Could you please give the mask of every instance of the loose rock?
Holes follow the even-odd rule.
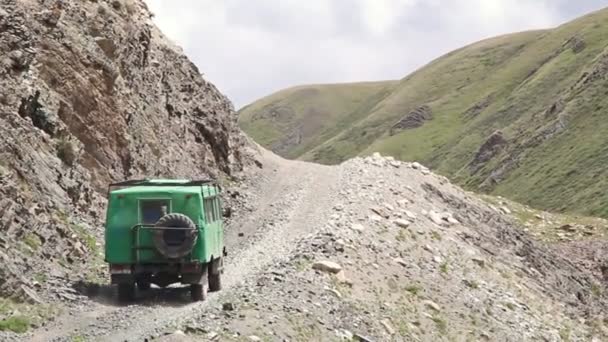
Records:
[[[317,261],[319,262],[315,262],[312,266],[313,269],[328,273],[335,273],[333,274],[339,273],[342,269],[342,267],[338,264],[334,262],[330,261]]]

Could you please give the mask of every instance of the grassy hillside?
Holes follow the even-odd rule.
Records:
[[[481,41],[445,55],[398,82],[391,82],[373,89],[350,84],[326,86],[302,87],[294,89],[313,89],[323,93],[304,99],[293,95],[293,89],[272,95],[241,110],[241,126],[261,143],[288,157],[331,163],[337,163],[350,157],[378,151],[406,160],[417,160],[456,180],[468,188],[502,195],[545,209],[608,216],[608,172],[604,166],[608,158],[608,106],[608,10],[601,10],[551,30],[523,32]],[[301,143],[285,144],[280,141],[310,120],[323,122],[321,129],[301,130]],[[268,109],[277,105],[293,115],[273,117]],[[313,108],[327,108],[325,116]]]
[[[398,81],[385,81],[383,82],[367,82],[348,84],[314,85],[295,87],[280,91],[264,98],[242,109],[239,114],[241,126],[259,143],[286,157],[295,158],[323,143],[352,125],[357,120],[366,117],[373,103],[377,103],[391,92]]]

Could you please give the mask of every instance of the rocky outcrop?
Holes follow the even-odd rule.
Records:
[[[492,102],[494,98],[493,95],[489,95],[478,103],[476,103],[465,111],[462,115],[464,119],[469,120],[473,119],[483,112]]]
[[[587,45],[583,37],[579,35],[575,35],[569,39],[563,44],[568,47],[572,50],[572,52],[576,54],[581,52],[585,49]]]
[[[479,169],[483,167],[487,162],[498,154],[508,143],[504,137],[502,131],[495,131],[489,136],[485,142],[481,145],[474,158],[469,165],[472,174],[476,173]]]
[[[0,188],[0,252],[10,256],[10,265],[0,275],[0,296],[11,296],[15,281],[31,285],[35,275],[53,269],[53,274],[60,278],[88,258],[98,257],[99,247],[93,242],[100,239],[104,206],[103,192],[109,182],[126,178],[159,177],[217,178],[220,174],[235,175],[242,169],[244,141],[236,124],[236,117],[231,102],[202,76],[196,66],[153,25],[150,13],[142,0],[82,1],[26,1],[4,0],[0,11],[0,89]]]
[[[431,108],[425,104],[421,106],[417,107],[392,126],[390,130],[390,134],[393,135],[397,133],[402,130],[411,129],[415,128],[420,127],[427,121],[433,119]]]

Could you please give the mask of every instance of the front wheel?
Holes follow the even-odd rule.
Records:
[[[196,302],[197,301],[203,301],[206,299],[207,293],[207,287],[202,284],[191,284],[190,287],[190,293],[192,301]]]

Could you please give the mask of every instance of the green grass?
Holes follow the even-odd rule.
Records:
[[[561,340],[567,342],[571,341],[571,328],[567,326],[560,329],[559,333]]]
[[[448,264],[447,262],[444,262],[440,264],[439,268],[441,273],[446,274],[447,274],[449,269]]]
[[[5,319],[0,320],[0,331],[10,331],[18,333],[25,333],[29,328],[31,324],[30,320],[24,316],[12,316]]]
[[[33,250],[35,251],[39,249],[41,245],[41,241],[39,237],[35,234],[30,232],[24,236],[23,241],[23,242]]]
[[[396,81],[387,81],[383,82],[367,82],[347,84],[309,85],[290,88],[268,96],[239,110],[239,122],[242,128],[257,142],[265,146],[286,145],[292,133],[297,132],[301,135],[302,141],[298,144],[282,150],[282,155],[293,158],[298,157],[336,135],[343,129],[350,126],[359,119],[364,117],[374,104],[390,92]]]
[[[413,295],[417,296],[423,289],[420,285],[412,284],[414,285],[409,285],[405,287],[405,290]]]
[[[503,206],[501,203],[507,203],[507,207],[512,211],[512,216],[523,225],[526,226],[529,232],[538,238],[550,242],[554,242],[559,241],[559,234],[564,232],[559,228],[566,225],[572,226],[577,233],[568,239],[584,239],[588,238],[595,239],[608,237],[608,220],[602,218],[585,216],[574,214],[565,214],[546,212],[534,209],[522,204],[501,198],[487,195],[481,197],[487,202],[497,207]],[[593,227],[591,235],[583,234],[587,227]]]
[[[35,304],[21,303],[10,299],[0,298],[0,331],[10,331],[18,333],[24,333],[29,330],[32,326],[39,326],[42,322],[47,321],[58,315],[60,311],[57,307],[47,304]]]
[[[608,126],[604,113],[608,107],[608,87],[602,77],[579,81],[594,71],[600,76],[606,73],[600,68],[608,59],[608,8],[552,29],[517,33],[484,40],[459,49],[437,59],[397,82],[302,86],[275,93],[240,110],[240,123],[246,132],[263,145],[277,147],[287,157],[334,164],[358,155],[367,155],[376,151],[405,160],[416,160],[453,179],[468,189],[504,196],[545,210],[608,217],[608,169],[604,168],[608,160],[608,145],[605,138]],[[474,171],[469,165],[481,145],[494,130],[501,130],[509,143],[501,152]],[[434,116],[421,127],[390,135],[390,126],[420,105],[429,105]],[[587,48],[577,52],[564,43],[575,35],[584,40]],[[285,144],[286,138],[299,130],[302,140],[299,144]],[[566,130],[551,135],[543,132],[563,122]],[[489,177],[507,167],[497,184],[488,181]],[[560,103],[558,110],[549,111],[555,103]],[[477,104],[478,108],[474,116],[472,110]]]
[[[406,230],[400,230],[397,235],[396,238],[397,241],[403,242],[408,240],[408,233],[406,233]]]
[[[47,281],[48,277],[46,273],[36,273],[33,277],[35,281],[40,282],[38,283],[43,283]]]
[[[294,263],[295,267],[298,272],[302,272],[310,269],[312,264],[312,261],[303,258],[299,258],[294,261]]]
[[[447,334],[448,326],[447,322],[442,318],[437,316],[433,316],[432,319],[439,333],[443,335]]]
[[[72,229],[76,234],[84,243],[88,250],[92,252],[93,254],[97,254],[99,250],[98,246],[96,244],[97,242],[94,236],[88,232],[84,226],[76,224],[74,224],[70,226]]]

